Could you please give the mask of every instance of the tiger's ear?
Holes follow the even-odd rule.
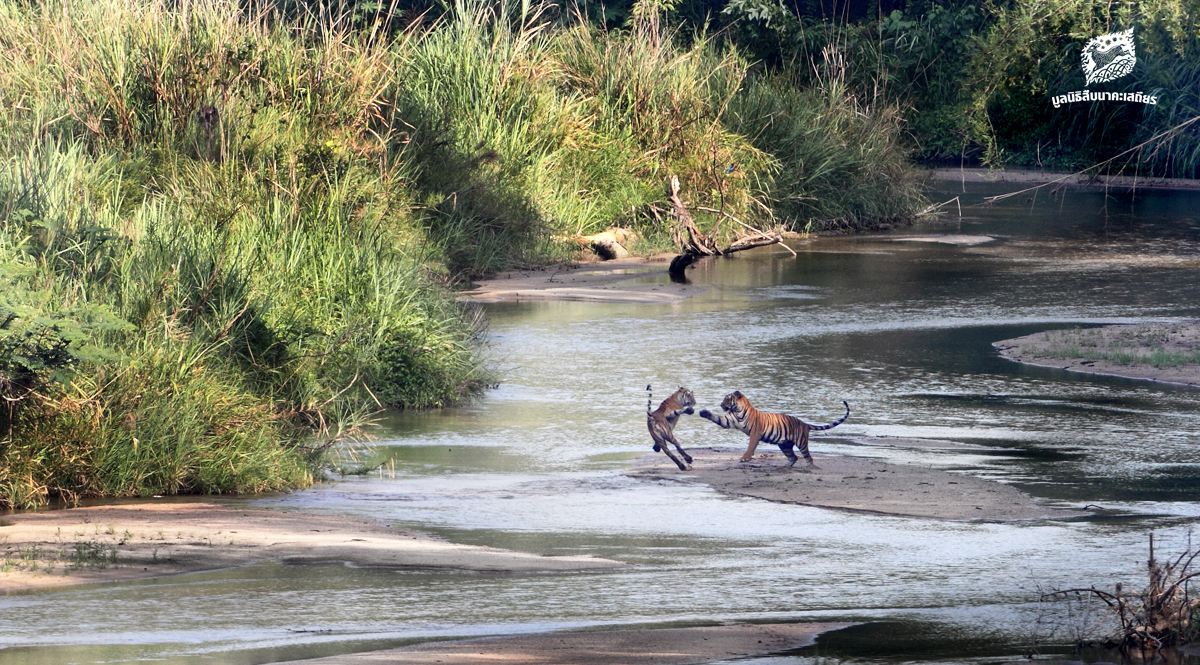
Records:
[[[739,391],[735,390],[732,394],[735,399],[743,399],[744,395]]]

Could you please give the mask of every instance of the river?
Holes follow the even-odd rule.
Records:
[[[500,385],[471,406],[435,412],[392,415],[383,421],[376,453],[392,462],[377,472],[289,494],[235,500],[258,506],[372,517],[458,541],[549,554],[590,554],[639,564],[613,573],[502,575],[271,564],[147,581],[48,590],[0,598],[0,664],[85,662],[260,663],[378,648],[437,638],[608,626],[691,625],[723,621],[851,620],[863,623],[794,653],[737,662],[757,665],[914,662],[979,663],[1062,652],[1086,619],[1036,601],[1041,589],[1141,582],[1150,532],[1161,551],[1182,551],[1200,512],[1200,390],[1021,365],[999,358],[991,343],[1045,329],[1200,317],[1200,194],[1143,192],[1136,196],[1074,191],[979,206],[995,187],[944,183],[943,199],[959,195],[963,211],[892,233],[792,241],[800,257],[771,247],[700,265],[688,274],[704,293],[674,304],[527,303],[490,305],[489,353],[499,369]],[[650,452],[644,417],[646,383],[654,384],[656,403],[682,384],[694,389],[701,406],[716,407],[724,394],[739,388],[761,409],[786,411],[820,423],[840,416],[843,398],[853,409],[849,422],[813,442],[814,453],[868,456],[996,479],[1062,505],[1100,507],[1099,518],[1019,523],[962,523],[860,514],[723,496],[699,484],[639,480],[622,475],[636,457]],[[686,446],[721,446],[739,455],[746,437],[685,417],[675,433]],[[994,239],[975,245],[915,242],[897,236],[981,234]],[[896,438],[930,440],[933,445],[893,445]]]

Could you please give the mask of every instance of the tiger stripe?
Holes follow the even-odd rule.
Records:
[[[847,403],[843,401],[846,411],[843,417],[827,425],[810,425],[791,415],[758,411],[740,391],[735,391],[724,398],[721,405],[726,414],[713,414],[706,409],[699,412],[700,416],[725,429],[735,429],[748,435],[750,439],[748,447],[740,461],[749,461],[752,457],[760,441],[777,445],[789,460],[788,466],[794,465],[798,459],[791,449],[796,446],[810,468],[815,466],[808,447],[809,432],[827,430],[842,424],[849,417],[850,411]]]

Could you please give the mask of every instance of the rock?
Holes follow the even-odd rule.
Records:
[[[636,236],[631,230],[613,227],[601,233],[589,236],[579,236],[579,241],[588,247],[602,260],[609,260],[625,258],[629,256],[629,251],[624,246],[636,241]]]

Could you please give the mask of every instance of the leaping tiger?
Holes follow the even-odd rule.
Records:
[[[681,470],[690,470],[693,459],[683,450],[673,434],[673,428],[682,414],[691,415],[695,412],[691,407],[695,405],[696,401],[691,391],[682,387],[661,403],[656,410],[651,411],[652,397],[651,388],[648,384],[647,419],[648,428],[654,442],[653,450],[657,452],[661,449]],[[668,442],[674,445],[686,464],[674,455],[667,446]]]
[[[804,422],[792,415],[759,412],[739,390],[724,397],[720,407],[730,415],[714,415],[706,409],[700,411],[699,415],[723,428],[738,430],[749,435],[749,446],[740,461],[751,460],[759,441],[777,444],[789,460],[788,467],[793,466],[798,459],[791,449],[796,445],[810,468],[816,467],[808,449],[808,437],[810,431],[828,430],[844,422],[850,414],[848,404],[843,401],[847,413],[840,419],[827,425],[815,426]]]

